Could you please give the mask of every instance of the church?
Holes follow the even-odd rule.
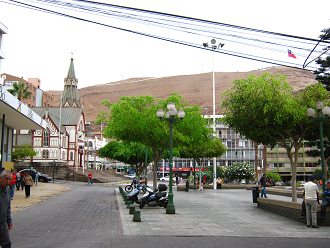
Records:
[[[21,130],[19,140],[20,145],[27,144],[31,144],[36,154],[33,158],[33,162],[48,162],[65,163],[71,167],[75,168],[84,166],[85,118],[78,91],[78,80],[75,75],[73,58],[71,58],[69,69],[67,76],[64,80],[64,88],[61,95],[60,106],[56,107],[31,107],[31,109],[45,120],[47,124],[45,129],[26,131]]]

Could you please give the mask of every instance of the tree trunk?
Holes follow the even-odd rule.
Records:
[[[255,173],[255,181],[258,182],[258,166],[259,162],[258,157],[258,146],[257,142],[254,142],[255,154],[255,169],[254,167]]]
[[[267,145],[263,145],[263,157],[262,155],[263,163],[263,173],[266,174],[267,170],[267,166],[268,168],[267,163]]]

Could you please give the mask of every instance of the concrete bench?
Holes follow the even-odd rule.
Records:
[[[266,198],[258,198],[257,201],[257,207],[277,214],[305,223],[306,223],[306,220],[301,218],[301,203],[292,202],[288,201],[284,201]],[[326,214],[326,216],[322,218],[320,216],[320,211],[321,207],[319,204],[318,209],[318,225],[323,226],[330,226],[330,207],[327,207]]]

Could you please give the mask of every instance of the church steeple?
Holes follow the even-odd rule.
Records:
[[[71,58],[71,60],[69,70],[67,76],[64,80],[64,88],[61,102],[61,106],[64,107],[68,106],[71,107],[81,107],[79,94],[77,88],[78,84],[78,80],[75,76],[74,64],[73,63],[73,58]]]

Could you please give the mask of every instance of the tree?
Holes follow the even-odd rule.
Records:
[[[225,178],[231,180],[241,180],[245,179],[246,180],[250,180],[254,178],[254,170],[253,165],[252,165],[248,163],[235,163],[230,166],[229,166],[225,172]]]
[[[22,82],[18,82],[20,83],[14,83],[12,89],[8,89],[8,92],[12,94],[14,96],[16,96],[19,101],[30,98],[31,94],[27,85]],[[18,137],[19,131],[17,128],[16,131],[15,146],[19,145],[18,144]]]
[[[153,157],[153,186],[157,187],[157,166],[158,162],[168,148],[169,146],[169,124],[165,121],[161,121],[157,118],[156,113],[159,108],[165,109],[168,102],[174,102],[178,109],[182,108],[186,111],[186,116],[182,121],[178,121],[173,127],[173,144],[175,148],[184,142],[187,142],[189,136],[196,132],[197,125],[200,121],[195,121],[195,119],[201,118],[199,109],[195,107],[191,107],[183,101],[182,97],[176,94],[173,94],[166,99],[156,99],[150,96],[130,97],[122,97],[118,103],[111,103],[108,101],[103,101],[103,104],[109,108],[109,113],[101,113],[98,121],[108,122],[108,126],[104,129],[104,134],[106,137],[129,142],[132,141],[141,143],[151,148]],[[202,127],[206,128],[204,123]]]
[[[29,92],[29,87],[25,84],[22,82],[18,82],[20,83],[14,83],[12,89],[8,89],[8,92],[17,97],[18,100],[22,101],[22,100],[30,98],[31,94],[30,90]]]
[[[146,166],[145,161],[146,155],[145,157],[146,151],[152,156],[151,149],[142,144],[137,142],[111,141],[99,150],[99,154],[101,157],[105,157],[120,161],[124,163],[129,164],[136,170],[138,176],[140,176]],[[147,164],[150,162],[150,156],[148,156]]]
[[[31,146],[27,145],[22,145],[24,146],[19,146],[15,147],[13,152],[12,154],[12,158],[15,162],[16,161],[22,160],[28,157],[30,160],[31,161],[34,155],[35,156],[37,154],[33,149]]]
[[[297,202],[296,179],[299,149],[302,147],[306,132],[310,128],[311,123],[306,114],[307,109],[313,101],[313,107],[320,98],[315,98],[324,95],[324,89],[317,86],[309,87],[315,91],[312,95],[306,90],[299,92],[294,92],[283,75],[274,75],[266,73],[259,76],[250,76],[246,79],[236,80],[232,89],[225,93],[224,105],[226,109],[225,116],[225,121],[229,126],[233,127],[236,131],[250,139],[266,145],[272,146],[278,144],[285,148],[290,162],[292,173],[292,201]]]
[[[330,91],[330,55],[329,55],[324,58],[321,57],[316,60],[316,62],[320,67],[314,71],[314,75],[316,75],[315,79],[319,82],[321,82],[328,91]],[[320,38],[324,41],[329,41],[330,39],[330,28],[320,31],[323,33],[320,36]],[[324,50],[325,52],[329,50],[329,47],[325,47]]]

